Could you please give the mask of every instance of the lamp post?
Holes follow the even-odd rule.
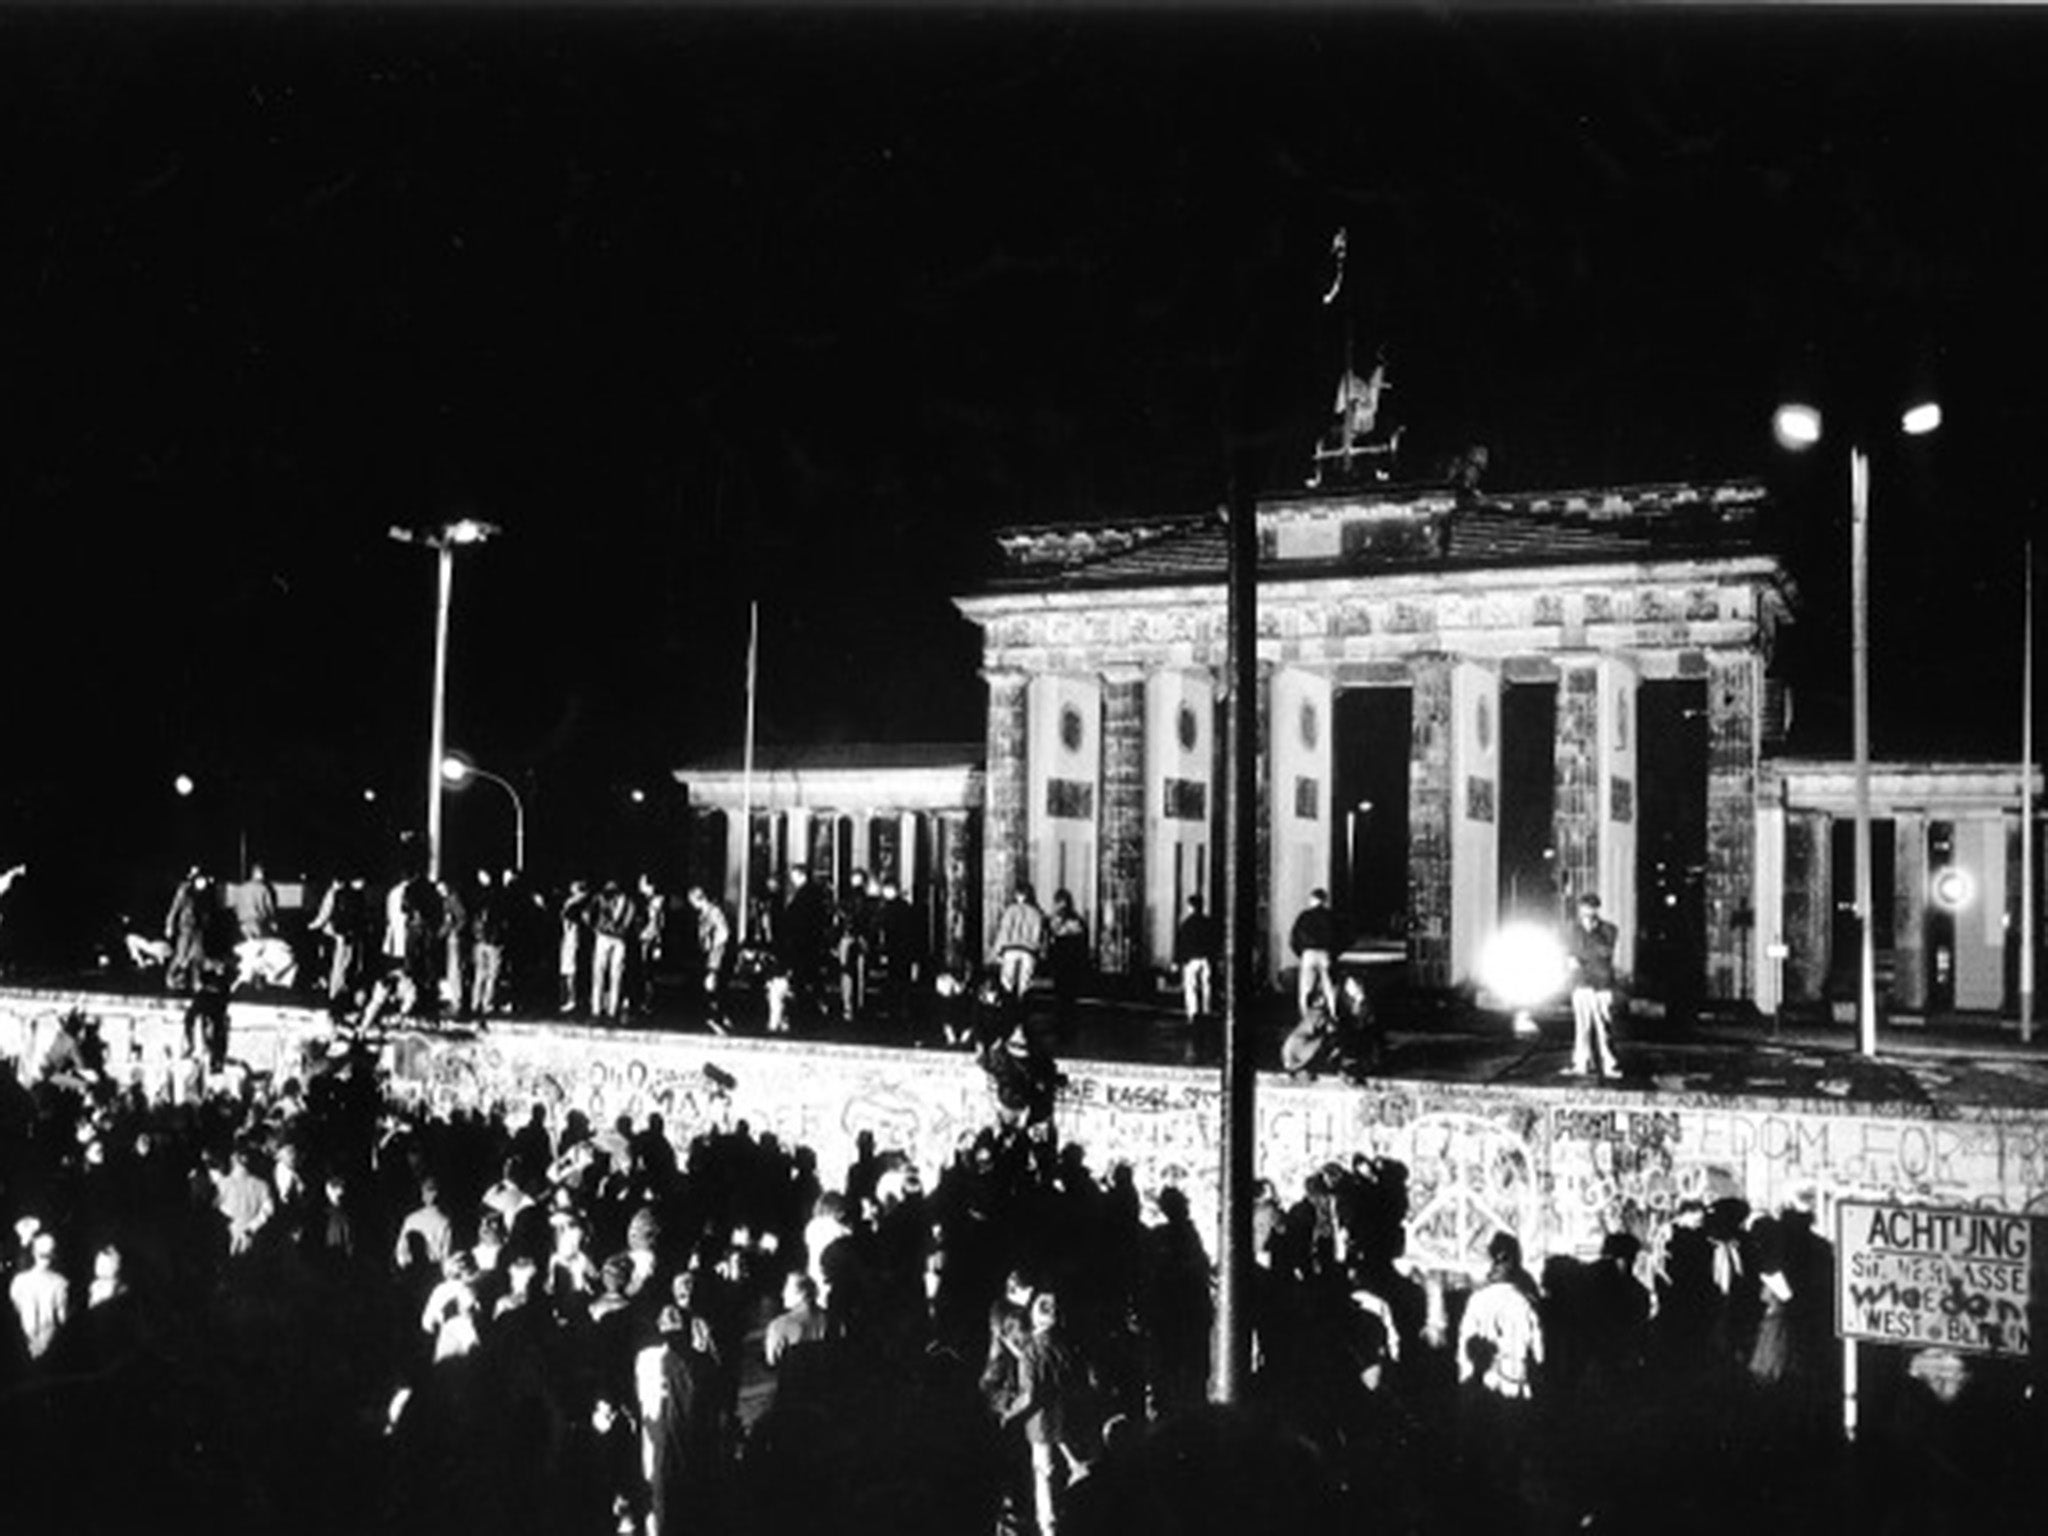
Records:
[[[438,880],[441,870],[442,801],[448,639],[454,572],[454,555],[457,548],[483,543],[499,531],[496,526],[470,517],[420,530],[393,525],[388,535],[397,542],[428,546],[437,552],[438,576],[434,666],[432,692],[428,788],[428,877]]]
[[[450,752],[440,760],[440,779],[449,786],[460,788],[474,778],[493,783],[503,789],[510,797],[514,815],[515,870],[523,875],[525,871],[525,819],[522,799],[514,785],[507,779],[479,766],[460,754]]]
[[[1860,1054],[1874,1058],[1877,1048],[1877,1006],[1873,909],[1869,737],[1868,539],[1869,459],[1864,448],[1852,444],[1849,455],[1851,512],[1852,636],[1852,722],[1855,817],[1855,901],[1859,922],[1858,1028]],[[1781,446],[1800,452],[1821,442],[1823,430],[1822,414],[1814,407],[1789,402],[1776,411],[1773,430]],[[1942,422],[1940,405],[1928,400],[1911,406],[1900,418],[1900,430],[1908,436],[1922,436],[1937,430]]]

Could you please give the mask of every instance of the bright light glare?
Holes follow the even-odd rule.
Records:
[[[644,789],[639,788],[635,788],[630,791],[630,798],[634,804],[643,804],[647,798]]]
[[[1793,403],[1780,406],[1773,417],[1773,430],[1777,441],[1782,447],[1792,450],[1804,449],[1820,441],[1822,433],[1822,420],[1820,412],[1811,406]]]
[[[1479,958],[1478,974],[1481,985],[1503,1005],[1517,1010],[1538,1007],[1563,991],[1568,978],[1565,949],[1551,927],[1531,922],[1514,922],[1501,927],[1486,943]]]
[[[448,541],[455,544],[471,544],[481,542],[488,534],[487,526],[475,519],[465,518],[454,523],[447,528],[446,535]]]
[[[1926,401],[1913,406],[1903,414],[1901,422],[1902,429],[1906,434],[1914,436],[1926,435],[1939,429],[1942,423],[1942,411],[1938,402]]]
[[[450,784],[460,784],[466,781],[472,771],[471,765],[459,757],[451,755],[443,758],[440,767],[440,772],[444,781]]]
[[[362,792],[362,798],[365,803],[375,803],[377,799],[377,791],[373,788],[365,788]]]
[[[1940,906],[1950,911],[1958,911],[1970,905],[1975,895],[1974,881],[1969,871],[1958,867],[1949,867],[1939,872],[1931,883],[1933,897]]]
[[[181,773],[174,778],[173,785],[174,791],[181,797],[189,797],[195,790],[195,782],[189,775]]]

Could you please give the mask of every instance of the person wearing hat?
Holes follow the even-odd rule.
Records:
[[[1575,1023],[1573,1057],[1567,1075],[1588,1076],[1596,1053],[1602,1078],[1612,1080],[1622,1076],[1610,1039],[1615,979],[1616,926],[1600,917],[1601,901],[1595,893],[1582,894],[1576,905],[1577,919],[1568,937],[1567,960],[1572,980],[1572,1005]]]

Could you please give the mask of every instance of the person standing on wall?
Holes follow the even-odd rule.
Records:
[[[1087,924],[1076,909],[1071,892],[1061,889],[1055,893],[1053,909],[1047,920],[1047,960],[1055,997],[1055,1034],[1063,1044],[1071,1042],[1078,1025],[1078,996],[1089,966],[1090,957]]]
[[[1602,1078],[1613,1080],[1622,1076],[1610,1038],[1615,978],[1616,926],[1600,917],[1601,900],[1595,893],[1580,896],[1576,905],[1577,920],[1568,938],[1568,963],[1572,980],[1572,1003],[1575,1030],[1572,1061],[1565,1074],[1575,1076],[1588,1076],[1596,1053]]]
[[[1020,882],[999,918],[992,946],[998,961],[1001,990],[1020,1011],[1035,977],[1037,966],[1047,947],[1048,931],[1046,915],[1036,902],[1034,888],[1028,883]]]
[[[1215,918],[1205,912],[1203,896],[1194,893],[1187,898],[1187,913],[1176,929],[1173,960],[1179,972],[1186,1023],[1193,1027],[1213,1011],[1213,984],[1215,964],[1221,948],[1220,927]]]
[[[1299,959],[1298,1008],[1302,1020],[1308,1019],[1317,1006],[1334,1018],[1338,1007],[1332,969],[1336,940],[1335,916],[1330,908],[1327,890],[1318,888],[1311,891],[1309,904],[1296,918],[1290,934],[1291,947]]]

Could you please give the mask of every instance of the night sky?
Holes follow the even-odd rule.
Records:
[[[1781,658],[1797,686],[1796,747],[1845,748],[1847,424],[1873,422],[1877,751],[2017,755],[2020,543],[2036,510],[2048,260],[2043,17],[1821,11],[1409,12],[818,9],[745,16],[688,8],[337,9],[0,11],[0,512],[8,552],[0,863],[26,856],[60,887],[156,903],[189,852],[229,866],[244,832],[274,872],[327,874],[422,819],[433,560],[384,530],[474,513],[505,531],[459,562],[448,739],[527,788],[538,869],[596,868],[681,826],[669,766],[739,746],[747,599],[761,600],[763,740],[977,740],[983,720],[975,638],[947,599],[979,578],[998,525],[1204,509],[1240,484],[1299,486],[1351,326],[1361,352],[1387,349],[1408,477],[1483,442],[1496,490],[1754,474],[1775,485],[1804,608]],[[1770,406],[1789,391],[1817,396],[1840,428],[1825,452],[1789,462],[1769,439]],[[503,857],[504,811],[481,787],[450,804],[451,855]],[[1939,393],[1949,426],[1925,445],[1884,441],[1897,408],[1918,389]],[[1337,227],[1351,249],[1341,302],[1322,305]]]

